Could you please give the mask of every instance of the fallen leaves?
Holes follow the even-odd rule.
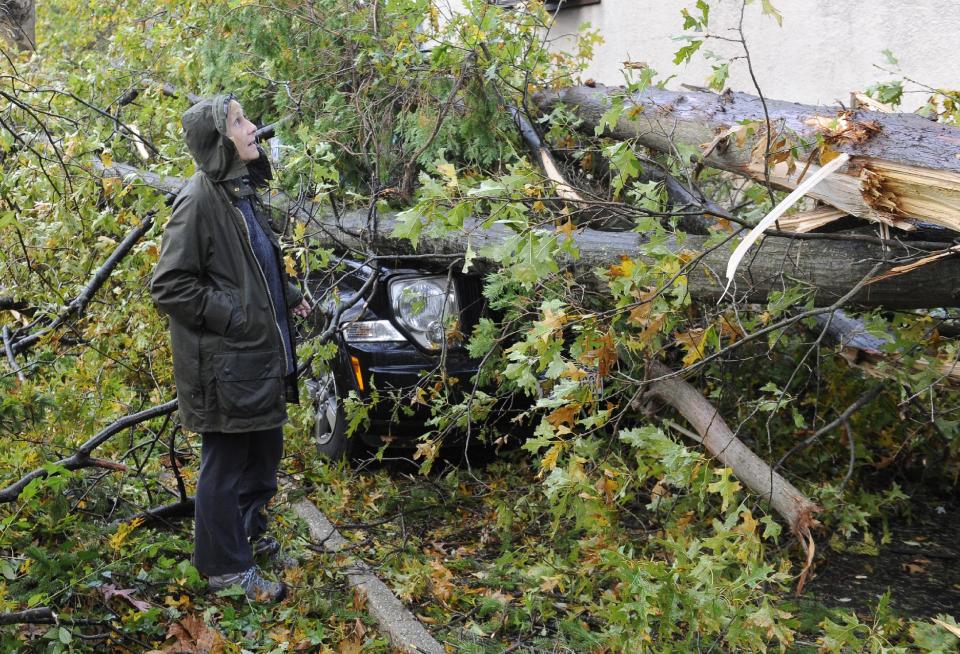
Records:
[[[142,612],[148,611],[151,607],[151,603],[137,599],[133,596],[137,589],[118,589],[114,584],[106,584],[99,587],[99,591],[103,594],[105,600],[108,601],[114,597],[120,597],[125,600],[133,607]]]
[[[161,649],[152,650],[146,654],[224,654],[226,642],[218,631],[210,627],[199,618],[193,615],[186,615],[168,628],[166,641]]]

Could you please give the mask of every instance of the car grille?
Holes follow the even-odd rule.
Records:
[[[464,334],[469,335],[483,314],[486,307],[486,301],[482,294],[481,281],[479,277],[470,276],[456,278],[458,298],[461,308],[461,330]]]

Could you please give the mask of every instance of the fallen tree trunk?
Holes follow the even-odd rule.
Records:
[[[819,239],[810,240],[767,236],[738,270],[734,287],[738,299],[753,302],[765,302],[769,293],[798,283],[808,285],[816,306],[829,306],[855,286],[872,270],[876,262],[900,256],[910,256],[913,245],[891,244],[888,252],[875,241]],[[861,288],[852,299],[855,304],[898,308],[957,306],[960,286],[960,268],[951,259],[944,259],[900,276],[884,279]],[[368,234],[366,211],[345,213],[337,223],[332,217],[313,218],[313,227],[319,227],[316,238],[320,244],[360,247],[362,242],[379,254],[413,254],[417,251],[406,241],[388,237],[396,223],[394,215],[380,215],[377,234]],[[646,238],[634,232],[615,233],[584,229],[572,235],[581,257],[575,262],[565,262],[587,279],[596,268],[608,268],[625,256],[652,261],[651,257],[641,254]],[[675,251],[705,252],[687,273],[687,289],[697,301],[718,301],[723,295],[722,273],[733,248],[727,246],[707,250],[707,237],[690,235],[680,243],[670,240],[664,246]],[[419,251],[441,255],[464,254],[468,245],[478,252],[518,236],[503,225],[483,226],[481,222],[468,220],[462,231],[445,235],[421,236]],[[479,267],[492,266],[490,262],[474,260]]]
[[[800,283],[809,286],[815,306],[830,306],[871,272],[876,262],[912,256],[942,247],[943,244],[880,242],[876,239],[825,235],[765,236],[739,267],[733,288],[741,301],[764,302],[770,292]],[[433,236],[426,227],[416,250],[407,240],[390,237],[397,224],[396,214],[382,214],[371,222],[368,210],[346,212],[339,216],[322,213],[315,207],[294,205],[284,196],[273,196],[272,202],[290,212],[296,219],[309,224],[317,245],[400,256],[427,252],[438,255],[465,254],[468,246],[477,251],[501,244],[518,234],[500,223],[485,227],[481,220],[467,219],[462,230]],[[899,308],[951,307],[960,304],[960,269],[950,256],[902,275],[883,279],[860,289],[850,301],[860,305]],[[597,283],[593,270],[612,266],[624,256],[652,260],[641,252],[647,237],[634,232],[607,232],[581,228],[572,237],[580,253],[579,260],[559,263],[573,267],[587,283]],[[697,301],[718,301],[723,295],[722,274],[733,247],[707,248],[708,237],[689,235],[681,243],[671,240],[663,246],[676,252],[705,253],[687,272],[687,289]],[[123,164],[115,164],[100,174],[145,182],[155,188],[175,193],[184,184],[181,178],[152,175]],[[494,269],[497,265],[483,258],[473,261],[477,269]]]
[[[960,135],[959,128],[932,122],[914,114],[895,114],[804,105],[773,100],[766,101],[773,133],[770,149],[775,156],[784,154],[784,137],[800,147],[801,159],[791,171],[781,155],[769,167],[770,183],[789,190],[817,169],[816,150],[822,142],[834,150],[850,153],[851,161],[820,185],[809,195],[854,216],[910,229],[909,219],[918,219],[960,231]],[[634,139],[642,145],[659,151],[674,152],[675,143],[703,147],[704,164],[761,181],[765,179],[766,119],[759,97],[742,93],[675,92],[653,87],[624,98],[625,109],[609,134],[619,139]],[[575,86],[557,91],[542,91],[533,98],[541,109],[548,112],[561,102],[570,107],[583,120],[583,128],[592,132],[617,95],[623,97],[623,88]]]

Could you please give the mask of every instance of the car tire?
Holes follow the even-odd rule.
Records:
[[[332,374],[326,374],[316,381],[313,404],[314,412],[313,438],[319,455],[333,461],[349,460],[354,453],[357,441],[346,434],[347,423],[342,402],[338,394],[335,380]]]

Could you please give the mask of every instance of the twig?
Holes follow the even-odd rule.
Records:
[[[153,225],[156,211],[152,210],[145,216],[143,221],[129,233],[115,249],[101,267],[97,270],[88,284],[60,313],[48,326],[44,328],[13,341],[12,346],[13,353],[20,353],[33,345],[47,333],[56,329],[65,322],[71,315],[81,316],[85,310],[87,305],[94,295],[106,281],[119,263],[130,251],[133,247]]]
[[[835,419],[821,428],[812,435],[803,441],[797,444],[784,454],[773,467],[773,471],[779,469],[786,460],[798,451],[807,447],[815,442],[820,438],[842,424],[845,424],[853,414],[865,405],[877,397],[883,389],[882,385],[878,384],[864,393]]]
[[[161,416],[168,414],[176,410],[179,402],[175,399],[168,402],[121,418],[102,430],[83,444],[74,455],[56,462],[55,465],[71,470],[94,466],[103,460],[90,458],[91,452],[114,435],[133,425]],[[15,501],[30,482],[36,479],[46,478],[49,474],[45,468],[38,468],[23,477],[0,491],[0,504]]]
[[[15,373],[20,381],[21,382],[26,382],[26,377],[16,360],[12,347],[9,326],[5,325],[2,330],[2,336],[5,352],[12,369]]]

